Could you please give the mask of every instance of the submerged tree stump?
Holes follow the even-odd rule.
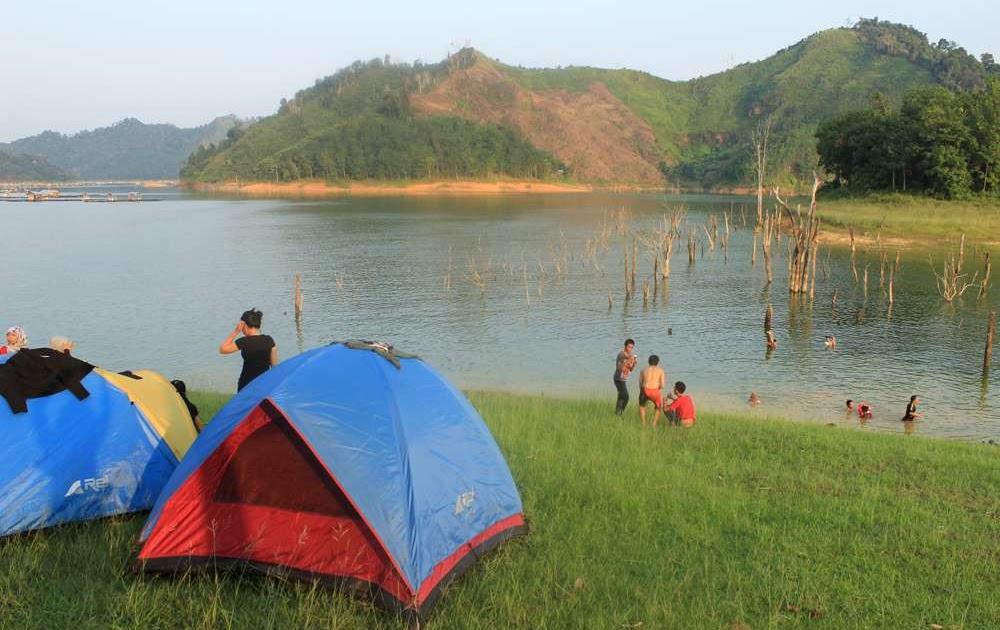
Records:
[[[297,320],[301,319],[303,307],[303,299],[301,285],[300,274],[296,273],[295,277],[294,296],[294,311],[295,319]]]
[[[984,372],[988,371],[991,365],[993,340],[994,340],[996,323],[996,312],[992,311],[989,317],[983,366]]]

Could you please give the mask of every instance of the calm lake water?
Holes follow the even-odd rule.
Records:
[[[785,240],[776,245],[775,282],[768,288],[761,258],[751,267],[752,231],[742,226],[741,207],[750,221],[752,199],[724,196],[576,195],[469,198],[364,198],[324,201],[202,199],[170,189],[147,190],[154,203],[0,203],[6,229],[2,271],[4,294],[0,326],[24,325],[36,347],[58,333],[77,340],[77,356],[111,370],[152,368],[195,389],[234,390],[241,360],[216,352],[243,310],[255,306],[264,311],[264,331],[276,338],[283,358],[331,341],[357,338],[383,340],[422,356],[461,387],[605,399],[612,419],[614,358],[625,337],[635,337],[642,365],[651,352],[660,355],[669,380],[684,379],[700,407],[803,418],[850,427],[862,426],[843,412],[845,398],[871,402],[876,416],[861,428],[902,433],[900,418],[910,394],[921,395],[923,419],[911,428],[915,433],[971,440],[1000,439],[1000,348],[994,371],[984,380],[981,367],[988,313],[1000,305],[1000,285],[981,301],[972,290],[950,306],[939,297],[928,259],[939,266],[948,249],[904,251],[891,314],[879,282],[879,252],[858,251],[858,273],[869,272],[868,297],[852,277],[849,250],[823,247],[814,302],[788,298]],[[648,235],[663,223],[664,213],[681,207],[702,236],[697,261],[689,266],[685,240],[676,241],[668,286],[643,305],[642,279],[652,277],[652,253],[640,245],[637,294],[628,305],[623,302],[623,242],[614,217],[624,210],[629,230]],[[729,252],[708,247],[702,227],[713,213],[722,225],[722,212],[734,213]],[[765,353],[762,314],[772,304],[779,349]],[[298,327],[292,314],[294,274],[301,272],[305,312]],[[982,268],[981,255],[970,244],[965,257],[969,270]],[[744,404],[751,390],[759,394],[765,405],[751,410]],[[824,349],[823,335],[837,335],[837,350]]]

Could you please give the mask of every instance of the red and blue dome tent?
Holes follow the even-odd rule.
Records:
[[[520,497],[506,463],[485,423],[463,395],[423,361],[379,344],[348,342],[307,351],[272,368],[238,393],[204,430],[168,482],[143,531],[139,558],[143,572],[172,572],[207,566],[242,565],[367,592],[393,609],[423,619],[439,597],[442,588],[486,552],[513,536],[527,532]]]

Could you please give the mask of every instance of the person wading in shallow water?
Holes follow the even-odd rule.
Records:
[[[229,354],[240,351],[244,361],[243,367],[238,382],[237,392],[241,390],[256,377],[265,372],[272,366],[277,364],[278,360],[277,346],[270,336],[261,334],[262,312],[253,308],[242,314],[241,319],[227,339],[220,346],[218,351],[222,354]],[[237,339],[240,334],[245,335]]]
[[[637,359],[634,353],[635,341],[630,338],[625,340],[624,349],[617,355],[616,362],[616,367],[613,379],[617,392],[616,408],[615,411],[616,415],[622,415],[629,401],[629,395],[627,387],[627,378],[636,365]]]
[[[857,407],[857,412],[860,419],[864,420],[871,419],[873,416],[872,406],[865,402],[860,402]]]
[[[917,407],[919,403],[919,399],[917,395],[912,395],[906,407],[905,413],[901,420],[904,421],[911,421],[915,420],[921,416],[921,414],[917,412]]]

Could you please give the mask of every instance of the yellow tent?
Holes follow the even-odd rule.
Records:
[[[147,418],[154,429],[162,437],[177,459],[181,460],[197,436],[193,422],[184,402],[172,384],[159,374],[148,370],[140,370],[133,373],[137,378],[115,373],[99,368],[93,370],[126,394],[131,402],[138,407]]]

